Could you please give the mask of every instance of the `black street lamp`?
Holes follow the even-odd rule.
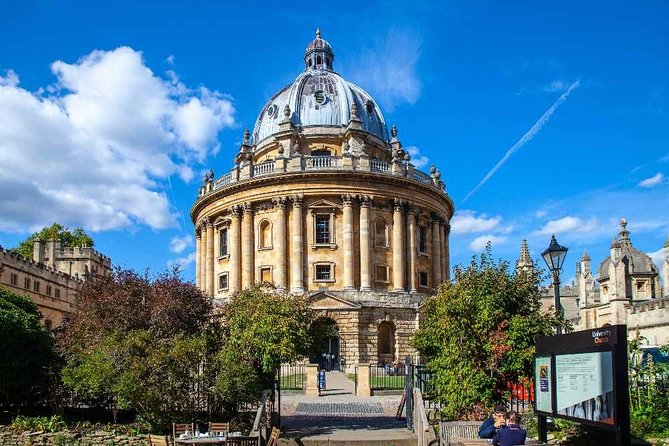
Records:
[[[555,308],[558,313],[562,315],[563,311],[560,301],[560,274],[568,249],[566,247],[559,245],[554,235],[553,234],[548,248],[542,252],[542,256],[552,274],[554,291],[555,304]],[[562,333],[561,327],[557,327],[557,335]]]

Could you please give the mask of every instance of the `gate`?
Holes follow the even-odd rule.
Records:
[[[405,378],[404,395],[406,411],[406,420],[407,428],[414,431],[413,420],[414,400],[413,387],[414,367],[411,356],[407,356],[405,360]]]

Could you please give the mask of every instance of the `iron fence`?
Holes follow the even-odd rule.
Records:
[[[405,373],[404,365],[393,366],[391,365],[370,366],[370,388],[373,390],[402,390],[405,386]]]
[[[279,376],[280,380],[279,382],[281,390],[302,390],[305,388],[306,378],[306,369],[304,364],[282,364],[279,371]]]

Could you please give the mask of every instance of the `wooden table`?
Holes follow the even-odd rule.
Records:
[[[201,437],[199,438],[185,438],[183,439],[179,438],[175,438],[174,441],[175,444],[191,445],[210,444],[225,444],[226,437]]]

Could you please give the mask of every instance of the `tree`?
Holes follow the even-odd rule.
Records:
[[[492,260],[490,244],[482,255],[473,257],[469,266],[455,266],[454,271],[454,282],[442,285],[435,296],[427,300],[422,309],[423,323],[411,342],[426,358],[428,367],[433,373],[432,383],[436,398],[443,404],[443,415],[449,419],[481,419],[486,411],[495,404],[503,402],[507,385],[531,376],[535,341],[537,337],[553,334],[555,327],[565,324],[556,313],[541,313],[540,273],[536,271],[510,273],[508,262]]]
[[[94,247],[94,240],[80,227],[71,230],[58,223],[53,223],[51,226],[45,227],[39,231],[34,233],[24,240],[20,242],[16,248],[11,249],[11,251],[18,253],[29,259],[33,259],[33,246],[35,240],[59,240],[67,246],[76,247]]]
[[[48,389],[48,381],[49,367],[56,360],[51,336],[40,324],[41,315],[36,305],[27,297],[18,295],[0,286],[0,359],[0,406],[19,406],[38,403],[44,396]]]
[[[167,430],[170,423],[180,417],[191,419],[200,406],[200,393],[207,378],[202,367],[207,356],[215,356],[220,336],[212,336],[210,322],[213,303],[193,285],[182,281],[176,273],[164,273],[154,280],[127,270],[116,270],[111,276],[85,283],[77,298],[74,312],[62,332],[60,339],[66,361],[62,374],[63,384],[85,400],[123,409],[133,409],[155,429]]]
[[[221,374],[217,381],[217,391],[221,398],[229,404],[257,400],[263,390],[269,388],[279,367],[282,363],[295,361],[308,355],[311,340],[309,328],[314,318],[307,299],[277,292],[265,285],[257,285],[234,295],[229,303],[223,307],[222,316],[224,346],[219,356]]]

